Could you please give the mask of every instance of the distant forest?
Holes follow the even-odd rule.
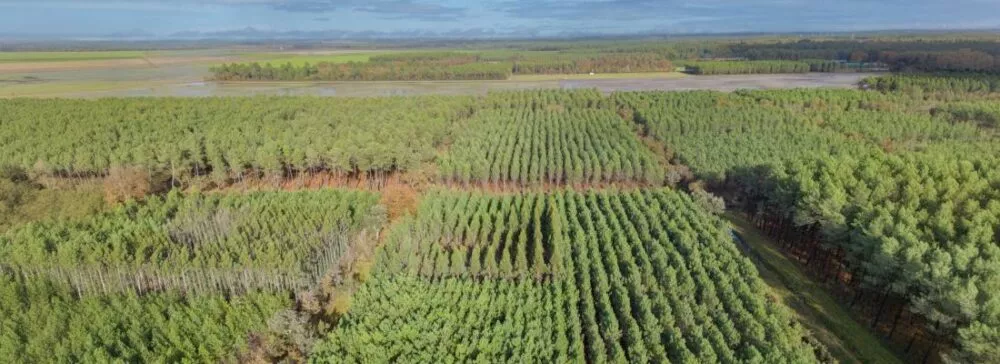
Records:
[[[885,71],[916,72],[1000,72],[1000,43],[988,40],[963,40],[917,39],[899,40],[821,40],[771,41],[761,40],[654,42],[568,42],[511,44],[502,49],[482,50],[475,48],[448,51],[402,52],[374,56],[366,62],[322,62],[300,64],[242,63],[223,64],[212,68],[212,79],[222,81],[332,81],[439,80],[504,80],[514,75],[655,72],[668,72],[680,69],[693,74],[732,74]]]

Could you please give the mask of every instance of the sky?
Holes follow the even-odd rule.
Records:
[[[34,36],[178,37],[248,32],[259,34],[297,32],[329,32],[420,35],[425,34],[477,37],[504,36],[553,36],[577,34],[700,33],[861,31],[891,29],[955,29],[1000,28],[1000,0],[605,0],[293,0],[104,0],[82,1],[48,0],[0,0],[0,34]]]

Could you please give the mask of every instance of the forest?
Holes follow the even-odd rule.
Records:
[[[425,199],[415,220],[398,223],[383,251],[371,282],[358,292],[358,310],[350,312],[330,335],[315,346],[315,362],[387,362],[399,357],[414,362],[514,361],[519,362],[748,362],[791,363],[816,361],[811,348],[802,342],[802,332],[789,318],[787,312],[766,300],[752,264],[736,250],[719,219],[704,212],[689,197],[671,190],[623,191],[592,193],[519,194],[494,197],[464,193],[439,193]]]
[[[895,71],[942,72],[987,72],[994,73],[1000,71],[1000,52],[995,39],[924,39],[902,40],[887,39],[855,40],[832,40],[812,41],[807,39],[791,42],[759,42],[730,45],[729,50],[732,55],[754,60],[802,60],[813,59],[842,60],[852,62],[879,62],[889,65]]]
[[[834,363],[827,341],[802,324],[796,309],[777,300],[758,257],[736,237],[729,218],[742,216],[843,308],[902,362],[994,363],[1000,361],[1000,150],[998,77],[969,68],[957,72],[873,74],[854,89],[821,89],[657,92],[652,91],[532,90],[493,92],[485,95],[364,98],[276,97],[65,99],[0,99],[0,361],[13,362],[664,362]],[[616,45],[536,44],[533,52],[573,51],[573,57],[518,58],[510,51],[389,53],[371,60],[403,73],[405,64],[448,68],[472,62],[523,62],[528,72],[657,63],[702,50],[684,42],[670,46],[623,42]],[[707,73],[805,72],[856,43],[819,41],[747,46],[772,59],[692,61]],[[958,46],[989,53],[978,41],[913,48],[892,42],[870,41],[864,50],[946,52]],[[804,57],[783,59],[786,49],[801,49]],[[870,58],[843,61],[886,62]]]
[[[714,39],[674,41],[583,41],[467,44],[456,48],[394,52],[372,56],[368,61],[354,61],[343,63],[320,61],[310,64],[242,62],[222,64],[211,67],[211,80],[222,81],[391,81],[444,80],[505,80],[514,75],[667,72],[675,72],[681,64],[683,71],[697,75],[891,71],[912,73],[955,72],[1000,73],[1000,52],[996,39],[946,39],[911,37],[861,39],[825,38],[812,39],[756,39],[726,40]]]
[[[441,172],[449,182],[475,182],[510,183],[526,185],[542,182],[553,184],[575,184],[605,182],[636,181],[657,184],[662,181],[664,173],[655,156],[636,139],[630,126],[610,109],[562,112],[556,111],[531,111],[515,108],[482,112],[469,121],[469,125],[455,138],[451,153],[441,161]]]
[[[373,56],[366,62],[350,62],[339,64],[324,62],[296,66],[289,63],[277,65],[253,63],[233,63],[216,66],[211,69],[213,80],[224,81],[384,81],[388,80],[403,81],[428,80],[504,80],[515,74],[569,74],[592,73],[667,72],[675,70],[670,61],[662,55],[651,53],[607,53],[573,52],[569,53],[488,51],[481,53],[421,52],[392,54]]]
[[[385,219],[384,210],[376,206],[376,196],[362,192],[339,191],[295,192],[284,193],[264,192],[242,196],[227,196],[192,194],[184,197],[176,189],[163,198],[153,197],[141,204],[129,203],[107,212],[69,221],[45,221],[26,224],[9,230],[0,240],[0,257],[4,269],[22,277],[39,278],[67,284],[79,295],[131,291],[139,293],[177,289],[195,293],[215,293],[254,290],[293,290],[308,287],[335,266],[346,250],[361,239],[374,239],[375,232]]]
[[[925,339],[936,345],[948,340],[962,349],[950,354],[955,361],[990,362],[999,354],[989,343],[997,342],[996,295],[1000,214],[997,133],[986,112],[956,115],[938,111],[913,113],[912,105],[952,98],[969,90],[961,81],[946,87],[922,77],[911,80],[906,77],[870,80],[876,84],[896,82],[920,88],[920,100],[893,93],[834,91],[806,93],[800,91],[668,94],[620,94],[624,101],[636,106],[636,118],[657,138],[674,147],[679,158],[719,190],[731,195],[726,202],[749,213],[761,227],[772,233],[827,280],[842,280],[852,307],[865,297],[872,309],[870,327],[888,324],[887,335],[892,337],[904,311],[923,323]]]
[[[409,170],[432,158],[456,119],[471,112],[472,97],[432,97],[350,99],[307,97],[252,97],[196,99],[188,98],[143,99],[52,100],[18,99],[0,102],[0,122],[4,127],[0,134],[5,153],[0,156],[0,165],[17,166],[33,175],[78,178],[110,175],[116,167],[137,168],[149,178],[169,180],[170,186],[180,186],[192,177],[204,176],[221,185],[251,178],[281,178],[305,172],[327,172],[339,176],[371,173],[380,175],[397,170]]]

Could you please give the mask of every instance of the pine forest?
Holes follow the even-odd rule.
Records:
[[[1000,84],[996,42],[979,38],[910,42],[874,37],[867,41],[632,41],[471,43],[461,50],[424,49],[373,54],[366,62],[218,65],[211,72],[218,81],[360,81],[501,80],[532,75],[685,71],[687,76],[859,72],[856,87],[718,91],[667,91],[575,89],[524,89],[457,95],[368,97],[267,96],[63,99],[0,98],[0,363],[182,362],[311,363],[999,363],[1000,351]]]

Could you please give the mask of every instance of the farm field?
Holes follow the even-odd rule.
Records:
[[[39,52],[0,52],[0,63],[21,62],[54,62],[77,61],[124,59],[141,58],[147,56],[149,52],[137,51],[83,51],[73,52],[65,51]]]
[[[0,362],[298,362],[321,363],[447,362],[590,363],[994,363],[1000,356],[1000,158],[1000,77],[986,69],[991,41],[816,41],[517,43],[491,48],[471,43],[454,49],[262,51],[256,48],[164,51],[148,67],[0,72],[0,105]],[[847,63],[887,66],[894,72],[864,73],[848,69]],[[705,67],[691,74],[673,71],[691,58]],[[123,58],[39,62],[52,63],[136,61]],[[273,56],[289,66],[253,66]]]

